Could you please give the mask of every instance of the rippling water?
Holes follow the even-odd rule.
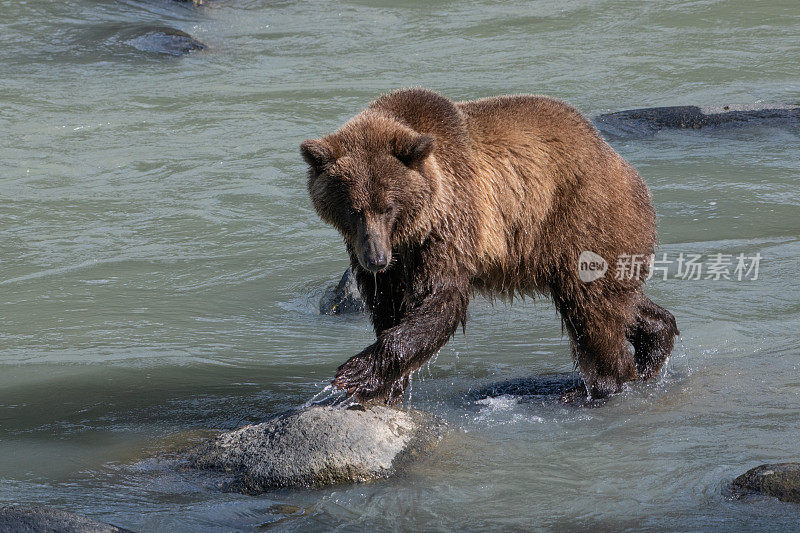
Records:
[[[348,264],[340,238],[317,218],[307,197],[299,142],[331,131],[384,90],[422,84],[457,100],[514,92],[546,93],[569,100],[589,115],[643,106],[800,101],[800,9],[796,1],[573,1],[518,4],[495,2],[299,2],[209,1],[202,9],[166,1],[50,1],[0,2],[0,494],[0,502],[39,503],[75,511],[139,531],[247,530],[282,518],[271,506],[284,503],[303,509],[277,526],[293,530],[340,529],[795,529],[798,509],[778,502],[729,502],[724,487],[734,476],[762,462],[798,459],[800,289],[796,281],[800,260],[799,132],[771,127],[663,132],[651,137],[608,140],[641,171],[654,194],[664,254],[762,254],[758,280],[652,280],[648,294],[675,314],[683,335],[661,382],[634,386],[599,409],[574,409],[543,397],[475,399],[470,390],[507,379],[571,371],[571,359],[554,310],[547,300],[505,306],[475,299],[466,336],[458,335],[414,382],[410,405],[437,413],[458,429],[433,455],[390,481],[313,491],[281,491],[260,497],[223,494],[176,474],[156,457],[195,441],[209,429],[233,428],[303,402],[322,388],[338,364],[371,341],[366,317],[320,317],[316,299]],[[147,54],[125,43],[131,33],[157,24],[183,29],[208,45],[207,51],[180,58]]]

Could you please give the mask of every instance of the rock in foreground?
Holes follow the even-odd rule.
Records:
[[[131,533],[130,531],[116,526],[95,521],[82,516],[52,508],[35,506],[11,506],[0,509],[0,532],[29,533]]]
[[[753,494],[760,494],[774,497],[785,502],[800,503],[800,463],[779,463],[777,464],[766,464],[751,469],[734,480],[731,487],[734,495],[740,497]]]
[[[258,493],[281,487],[317,487],[338,483],[363,482],[391,475],[400,464],[418,452],[434,444],[444,426],[435,416],[418,411],[404,410],[382,406],[373,406],[366,410],[334,408],[318,406],[285,414],[265,423],[247,426],[221,435],[193,449],[188,457],[188,467],[221,471],[231,477],[225,489],[249,493]]]

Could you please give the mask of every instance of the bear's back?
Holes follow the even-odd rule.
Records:
[[[654,216],[647,189],[637,172],[605,142],[591,122],[566,103],[546,96],[512,95],[455,103],[463,116],[472,146],[473,185],[469,187],[475,208],[471,218],[476,228],[480,285],[494,293],[527,293],[536,288],[536,279],[547,278],[565,265],[574,264],[582,250],[595,250],[610,258],[625,254],[650,254],[655,238]]]
[[[540,95],[505,95],[455,103],[464,118],[464,123],[472,141],[479,145],[529,145],[532,139],[551,143],[556,141],[581,146],[593,151],[601,149],[602,141],[595,127],[572,106],[554,98]]]

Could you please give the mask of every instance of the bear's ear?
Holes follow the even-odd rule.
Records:
[[[398,142],[395,150],[397,158],[404,164],[410,168],[414,168],[420,164],[430,155],[434,148],[435,140],[432,135],[422,134],[408,140]]]
[[[301,154],[306,162],[317,171],[321,171],[334,162],[335,159],[330,146],[327,142],[321,139],[307,140],[301,144]]]

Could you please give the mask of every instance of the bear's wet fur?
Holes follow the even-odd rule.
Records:
[[[477,291],[491,297],[510,298],[519,295],[550,294],[559,311],[590,396],[598,399],[619,391],[625,382],[656,376],[669,355],[678,331],[673,315],[644,296],[642,289],[656,241],[655,215],[649,191],[637,172],[602,139],[593,125],[571,106],[550,97],[526,95],[501,96],[456,103],[425,89],[407,89],[385,94],[331,135],[302,143],[301,152],[309,166],[308,189],[318,215],[342,234],[377,335],[377,341],[339,367],[332,384],[363,401],[401,402],[409,374],[424,364],[465,322],[470,296]],[[579,276],[578,259],[583,250],[599,254],[611,265],[608,274],[586,283]],[[642,264],[621,277],[613,271],[619,258],[638,258]]]

